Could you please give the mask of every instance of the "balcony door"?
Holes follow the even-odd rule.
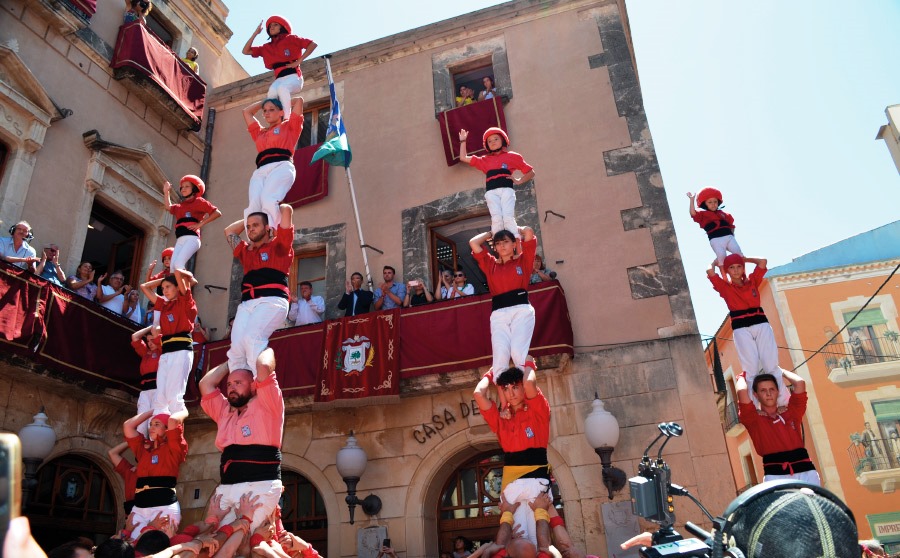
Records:
[[[480,233],[490,230],[490,215],[484,215],[455,221],[431,228],[431,256],[432,290],[437,283],[440,271],[447,269],[455,271],[461,270],[465,273],[469,283],[474,286],[475,294],[488,292],[487,284],[481,271],[471,254],[471,250],[468,244],[470,239]]]
[[[139,227],[100,202],[95,201],[92,209],[84,244],[81,260],[91,262],[98,276],[104,273],[110,274],[116,270],[122,270],[128,284],[134,286],[143,281],[140,266],[144,241],[144,233]]]

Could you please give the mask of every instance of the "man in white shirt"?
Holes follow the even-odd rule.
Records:
[[[288,321],[294,325],[299,326],[322,322],[325,309],[325,305],[323,297],[319,296],[312,296],[312,287],[311,282],[304,281],[299,284],[300,297],[291,304],[288,314]]]
[[[29,245],[27,241],[31,236],[31,225],[25,221],[21,221],[9,229],[11,238],[4,238],[0,239],[0,258],[19,267],[34,272],[35,266],[40,260],[36,255],[35,249]]]

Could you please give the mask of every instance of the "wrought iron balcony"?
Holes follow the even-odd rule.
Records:
[[[836,383],[862,383],[873,380],[880,380],[895,376],[900,378],[900,334],[889,330],[883,337],[871,338],[856,337],[847,342],[835,342],[823,349],[818,357],[829,372],[829,379]]]
[[[874,439],[866,437],[857,437],[847,450],[850,459],[850,463],[858,482],[864,486],[879,485],[884,493],[890,493],[894,491],[897,482],[900,478],[900,438],[894,437],[886,439]]]
[[[724,406],[723,423],[725,427],[726,433],[739,424],[739,417],[736,401],[730,401]]]

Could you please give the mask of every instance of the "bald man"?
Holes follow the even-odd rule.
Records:
[[[267,347],[256,360],[256,381],[251,370],[235,369],[229,373],[227,364],[219,365],[200,380],[199,388],[202,395],[201,407],[217,424],[216,446],[222,453],[220,464],[221,482],[215,493],[221,495],[221,508],[230,510],[220,523],[227,524],[234,520],[242,494],[249,493],[259,498],[263,505],[255,510],[250,528],[251,532],[264,522],[278,504],[282,490],[281,475],[281,449],[284,420],[284,400],[276,379],[274,351]],[[219,385],[227,375],[226,396],[219,390]]]

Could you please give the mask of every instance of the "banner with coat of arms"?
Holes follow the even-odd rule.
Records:
[[[352,406],[399,400],[400,365],[399,324],[400,310],[396,309],[388,312],[365,314],[326,322],[321,368],[317,379],[314,402],[317,407],[328,406]]]

